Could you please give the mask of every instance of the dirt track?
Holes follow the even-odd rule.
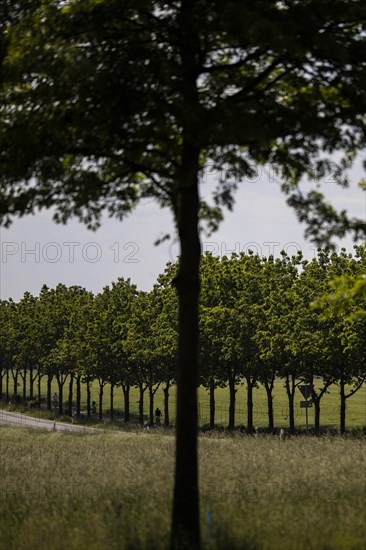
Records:
[[[16,413],[0,410],[0,423],[21,426],[26,426],[34,428],[45,429],[51,431],[75,431],[91,433],[100,432],[104,432],[104,430],[76,425],[38,418],[31,417],[20,413]]]

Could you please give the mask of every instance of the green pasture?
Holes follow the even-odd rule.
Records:
[[[361,427],[366,425],[366,383],[358,392],[347,400],[346,427]],[[339,387],[333,384],[326,395],[322,398],[321,411],[321,425],[325,427],[337,427],[339,423]],[[282,379],[278,379],[275,384],[274,391],[274,418],[276,427],[286,427],[288,423],[288,401]],[[267,401],[265,389],[262,385],[254,390],[254,424],[261,428],[267,426]],[[229,388],[219,388],[215,390],[216,412],[216,425],[227,426],[229,413]],[[246,424],[246,412],[247,398],[245,385],[238,385],[236,397],[236,425]],[[203,426],[209,422],[209,394],[205,388],[200,387],[198,391],[199,401],[199,423]],[[295,417],[296,427],[305,427],[305,409],[300,409],[300,402],[303,398],[299,390],[296,390],[295,399]],[[138,389],[131,387],[130,400],[131,420],[137,420],[139,395]],[[123,395],[121,387],[114,387],[114,405],[116,412],[116,416],[123,415]],[[172,387],[170,391],[170,423],[175,421],[176,387]],[[110,408],[110,388],[108,384],[104,389],[104,395],[103,406],[104,414],[107,418]],[[155,395],[154,408],[159,407],[163,412],[163,391],[161,385]],[[149,401],[147,390],[144,396],[144,408],[145,418],[148,419],[149,409]],[[95,380],[92,385],[92,397],[98,404],[98,384]],[[86,386],[82,384],[82,409],[86,410]],[[308,412],[309,425],[313,425],[314,417],[314,410],[310,408]],[[46,380],[42,379],[42,394],[46,396]],[[68,387],[67,382],[64,387],[64,402],[68,397]],[[52,385],[52,392],[58,391],[55,379]],[[21,385],[17,391],[21,394]]]
[[[0,547],[9,550],[26,550],[30,548],[60,550],[99,550],[166,549],[168,545],[173,480],[174,438],[168,432],[110,432],[103,434],[73,434],[0,426],[0,458],[2,474],[0,480]],[[366,534],[365,467],[365,439],[335,436],[315,437],[300,436],[282,440],[275,436],[263,435],[256,437],[214,431],[201,435],[199,441],[201,512],[203,549],[311,550],[342,549],[363,550]]]

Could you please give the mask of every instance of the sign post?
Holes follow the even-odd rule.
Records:
[[[313,384],[303,384],[305,385],[300,385],[299,388],[305,400],[300,402],[300,408],[305,408],[306,412],[306,431],[308,431],[308,408],[311,408],[313,405],[312,400],[308,400],[310,399],[313,388]]]

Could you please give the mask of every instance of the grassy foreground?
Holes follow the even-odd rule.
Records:
[[[174,438],[161,432],[139,433],[77,434],[37,431],[0,426],[0,505],[0,547],[11,550],[42,549],[98,550],[103,549],[165,549],[168,543],[173,475]],[[334,437],[317,438],[304,436],[284,440],[271,436],[254,437],[213,433],[200,436],[200,476],[203,548],[272,549],[363,549],[366,535],[365,468],[365,439]]]

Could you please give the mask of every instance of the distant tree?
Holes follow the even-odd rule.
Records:
[[[209,390],[209,401],[210,405],[209,420],[209,425],[212,430],[215,426],[215,415],[216,411],[215,398],[215,389],[220,386],[225,387],[225,382],[220,379],[220,358],[217,350],[213,347],[211,339],[211,323],[212,325],[211,309],[218,305],[218,296],[219,262],[220,258],[207,252],[202,258],[200,268],[201,288],[199,317],[200,321],[199,328],[199,383]]]
[[[259,358],[259,381],[265,388],[267,397],[268,425],[269,430],[274,430],[273,390],[276,377],[292,361],[293,357],[289,351],[288,344],[293,328],[293,321],[292,310],[294,303],[292,295],[294,284],[298,274],[297,267],[302,257],[290,258],[284,254],[282,258],[276,260],[272,257],[263,259],[261,288],[262,300],[255,308],[256,325],[254,337],[257,343]]]
[[[209,359],[216,375],[210,378],[214,380],[217,379],[221,382],[227,383],[229,387],[229,422],[228,426],[231,430],[235,425],[235,410],[237,387],[241,379],[242,371],[239,320],[236,310],[220,305],[222,306],[216,306],[206,311],[202,309],[202,325],[203,341],[209,341],[210,349],[210,355]]]
[[[356,263],[346,272],[342,271],[342,273],[337,275],[334,273],[329,282],[330,290],[328,294],[321,296],[319,300],[314,304],[315,307],[322,306],[331,305],[334,312],[343,313],[349,318],[353,319],[357,318],[361,319],[366,317],[366,312],[364,300],[366,296],[366,278],[365,274],[366,266],[366,245],[361,246],[355,246],[355,259]]]
[[[295,302],[294,300],[295,317],[292,329],[292,350],[296,361],[300,366],[299,377],[302,383],[312,386],[311,397],[313,402],[315,414],[314,428],[317,432],[320,427],[320,408],[321,400],[335,380],[332,368],[331,342],[328,338],[332,330],[332,325],[321,320],[320,316],[311,307],[313,301],[326,291],[328,283],[329,253],[318,251],[318,257],[309,262],[303,260],[302,269],[294,289]]]
[[[125,421],[129,419],[129,392],[131,373],[131,369],[125,347],[128,330],[128,326],[134,301],[137,296],[137,290],[135,285],[131,283],[129,279],[126,280],[120,277],[117,281],[112,283],[111,287],[107,286],[95,297],[94,306],[94,319],[89,322],[90,345],[96,361],[99,382],[101,391],[106,384],[110,383],[110,417],[114,417],[114,392],[117,385],[122,385],[124,396]]]
[[[343,434],[346,429],[346,401],[351,397],[361,388],[366,380],[365,358],[364,345],[366,326],[366,303],[362,288],[362,279],[360,275],[363,271],[363,262],[364,258],[362,249],[358,248],[358,254],[359,260],[357,261],[343,251],[339,254],[332,254],[329,258],[329,263],[327,271],[328,279],[326,287],[313,303],[314,312],[320,317],[322,322],[326,325],[325,336],[326,347],[329,358],[325,378],[332,377],[334,382],[339,385],[340,405],[340,429]],[[347,385],[350,387],[347,394]]]
[[[9,399],[9,375],[11,367],[13,363],[13,353],[14,341],[12,336],[13,332],[12,326],[13,312],[15,305],[12,300],[1,300],[0,303],[0,399],[5,398],[7,402]]]
[[[229,416],[229,427],[234,427],[235,421],[235,402],[238,382],[244,378],[247,386],[247,426],[249,431],[253,431],[253,388],[257,386],[258,377],[259,357],[257,345],[254,337],[256,322],[256,306],[261,302],[261,262],[260,258],[251,254],[238,256],[233,254],[231,258],[224,257],[219,261],[214,262],[210,256],[206,257],[202,266],[203,280],[208,282],[207,289],[203,281],[202,302],[202,323],[203,341],[211,347],[209,360],[215,365],[217,379],[228,382],[230,395]]]
[[[202,278],[202,291],[200,300],[201,312],[201,346],[205,348],[201,353],[201,374],[202,380],[209,389],[210,393],[211,425],[213,422],[214,410],[214,387],[228,384],[229,390],[229,428],[235,428],[235,414],[237,387],[242,377],[242,358],[243,350],[240,338],[240,323],[238,307],[238,302],[243,283],[243,275],[238,257],[234,254],[231,258],[225,256],[221,258],[215,257],[207,253],[203,259],[201,268]]]
[[[163,392],[164,396],[164,422],[165,426],[170,426],[169,403],[170,389],[176,378],[176,374],[178,330],[178,303],[176,293],[172,285],[172,281],[176,275],[178,270],[178,264],[174,264],[168,263],[163,273],[158,276],[157,282],[154,286],[152,293],[154,318],[153,317],[151,329],[153,334],[153,350],[160,374],[161,379],[164,384]]]
[[[149,396],[149,420],[150,424],[154,424],[154,397],[163,380],[163,367],[160,355],[157,351],[159,344],[159,336],[160,328],[157,323],[157,318],[158,312],[156,298],[157,293],[153,291],[149,293],[140,292],[131,309],[131,314],[128,325],[128,330],[126,342],[126,348],[129,359],[133,363],[132,378],[133,384],[137,386],[139,390],[139,423],[144,424],[144,395],[146,390],[148,390]]]

